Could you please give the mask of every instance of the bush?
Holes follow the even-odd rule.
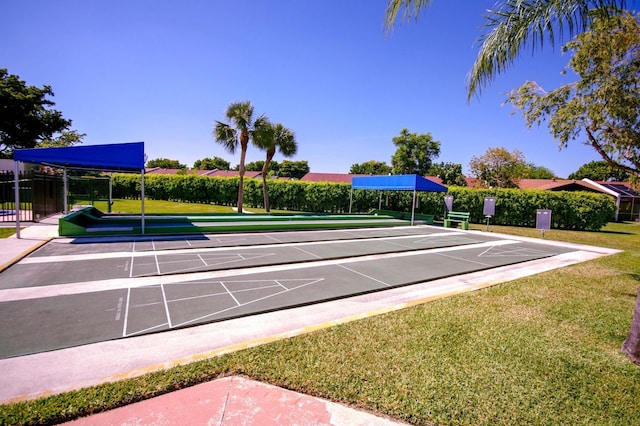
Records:
[[[453,195],[453,210],[472,213],[469,220],[473,223],[484,223],[486,219],[483,214],[484,198],[496,197],[496,208],[492,224],[528,227],[535,226],[537,209],[552,209],[552,227],[557,229],[580,230],[598,230],[615,217],[615,202],[607,195],[581,192],[505,189],[474,189],[463,187],[450,187],[448,193],[418,193],[416,213],[434,215],[437,220],[442,220],[444,215],[444,195]],[[316,212],[339,213],[349,212],[349,201],[352,196],[352,212],[365,212],[378,207],[398,211],[410,211],[412,206],[412,192],[354,190],[351,195],[351,185],[342,183],[312,182],[271,179],[267,181],[271,209]],[[145,175],[145,195],[148,199],[212,204],[229,206],[237,204],[239,178],[216,178],[194,175]],[[140,175],[113,174],[113,198],[134,199],[139,198],[141,182]],[[261,179],[244,178],[244,202],[247,207],[264,208]]]

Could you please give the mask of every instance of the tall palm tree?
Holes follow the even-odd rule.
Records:
[[[264,205],[266,211],[270,212],[267,184],[267,172],[269,165],[277,150],[286,157],[292,157],[297,151],[297,144],[294,132],[279,123],[276,124],[270,123],[266,117],[262,116],[256,120],[254,127],[253,138],[253,144],[259,148],[266,151],[266,158],[262,170]]]
[[[241,151],[239,167],[239,182],[237,208],[239,214],[243,212],[243,188],[245,169],[245,160],[250,136],[254,126],[253,119],[254,108],[249,101],[238,102],[231,103],[226,110],[226,118],[231,124],[216,121],[213,132],[214,139],[222,145],[229,153],[234,154],[239,146]]]
[[[597,9],[602,13],[607,13],[612,8],[625,8],[626,0],[503,0],[496,3],[496,9],[487,10],[485,30],[478,39],[480,49],[477,57],[467,77],[468,99],[479,95],[482,89],[498,75],[506,70],[517,58],[523,49],[529,46],[534,51],[546,42],[553,46],[557,38],[562,39],[566,30],[570,38],[587,30],[593,17],[593,10]],[[391,29],[401,9],[403,21],[416,17],[430,4],[432,0],[388,0],[385,19],[387,30]]]

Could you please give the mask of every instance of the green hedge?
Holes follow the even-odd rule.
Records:
[[[598,230],[615,218],[615,203],[611,197],[601,194],[578,192],[506,189],[472,189],[464,187],[450,187],[448,193],[418,193],[417,213],[434,215],[437,220],[442,220],[444,212],[444,195],[453,195],[453,210],[471,213],[470,222],[475,223],[484,223],[483,208],[485,197],[496,197],[496,214],[491,220],[492,224],[531,227],[535,226],[536,209],[552,209],[552,227],[559,229],[584,230]],[[226,205],[236,205],[239,178],[215,178],[193,175],[152,175],[145,175],[145,195],[148,199]],[[271,209],[313,212],[348,213],[351,188],[350,184],[278,180],[268,180],[268,186]],[[389,210],[411,211],[412,193],[395,191],[381,193],[376,191],[354,190],[352,212],[365,212],[378,207]],[[114,174],[113,179],[113,198],[140,198],[140,175]],[[245,179],[244,202],[247,207],[264,208],[261,179]]]

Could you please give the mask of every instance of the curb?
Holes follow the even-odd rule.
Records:
[[[0,273],[7,269],[11,266],[18,262],[44,245],[49,242],[54,238],[50,237],[41,241],[18,255],[4,264],[0,265]]]

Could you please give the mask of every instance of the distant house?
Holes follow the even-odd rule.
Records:
[[[583,191],[601,193],[614,197],[616,202],[616,209],[615,220],[640,220],[640,194],[633,190],[628,182],[617,182],[595,181],[586,178],[581,180],[555,179],[522,179],[516,182],[519,189],[528,190],[535,189],[539,190],[560,191]],[[466,178],[467,185],[472,188],[476,188],[480,187],[478,178]]]
[[[186,170],[182,169],[169,169],[157,167],[155,168],[150,168],[145,171],[146,174],[162,174],[166,175],[189,174],[194,174],[202,176],[215,177],[239,177],[239,171],[215,170],[204,170],[190,169]],[[249,171],[245,171],[245,177],[250,178],[261,178],[261,172]]]
[[[206,174],[206,176],[213,177],[239,177],[239,171],[221,170],[213,170]],[[245,171],[244,176],[248,178],[260,178],[262,175],[260,171]]]
[[[317,173],[311,172],[308,173],[300,179],[301,181],[316,182],[344,183],[351,184],[352,177],[361,176],[367,176],[369,175],[356,174],[334,173]]]
[[[356,174],[334,173],[317,173],[311,172],[308,173],[300,179],[301,181],[316,182],[346,183],[351,184],[353,177],[359,177],[372,176],[368,174]],[[425,178],[442,185],[442,179],[437,177],[427,176]]]
[[[171,175],[175,175],[179,174],[184,173],[184,169],[172,169],[157,167],[153,167],[155,168],[151,168],[145,169],[145,174],[156,174]]]

